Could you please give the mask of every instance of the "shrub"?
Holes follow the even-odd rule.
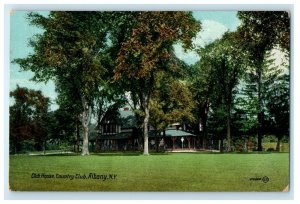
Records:
[[[271,147],[272,148],[268,148],[267,151],[270,152],[275,151],[275,149]]]

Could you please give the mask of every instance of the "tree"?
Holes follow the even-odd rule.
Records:
[[[29,17],[33,25],[38,26],[44,29],[44,33],[38,35],[30,41],[30,45],[34,48],[34,53],[23,59],[16,59],[15,62],[19,64],[23,70],[30,70],[35,73],[34,80],[39,81],[46,81],[52,78],[55,82],[57,92],[62,95],[65,100],[75,103],[79,113],[84,135],[83,142],[82,155],[89,155],[88,144],[89,127],[93,105],[95,98],[99,96],[99,87],[105,79],[103,77],[106,69],[101,62],[103,54],[107,45],[106,32],[107,26],[104,22],[107,14],[104,12],[70,12],[52,11],[47,18],[34,12],[30,13]]]
[[[14,97],[15,103],[10,108],[10,135],[11,147],[14,153],[18,153],[21,149],[21,144],[23,141],[33,139],[35,142],[37,150],[45,149],[45,144],[47,136],[47,127],[49,102],[49,98],[43,96],[42,91],[37,91],[17,86],[15,90],[10,92],[10,97]]]
[[[208,116],[210,108],[211,102],[211,98],[212,90],[214,85],[213,74],[213,68],[214,67],[210,66],[209,60],[205,60],[209,56],[205,54],[208,53],[210,49],[208,45],[207,47],[203,49],[207,49],[207,52],[203,50],[201,57],[202,60],[198,61],[195,65],[193,65],[189,71],[189,75],[187,80],[189,89],[192,94],[193,100],[195,104],[194,113],[195,121],[192,125],[195,133],[199,138],[202,134],[203,144],[203,148],[205,145],[205,141],[207,138],[207,132],[208,134],[207,128]]]
[[[274,134],[277,138],[277,143],[276,150],[280,152],[281,141],[284,136],[289,136],[289,108],[290,104],[289,100],[290,93],[289,88],[290,90],[289,77],[289,62],[286,60],[284,60],[279,64],[275,61],[274,57],[270,52],[270,58],[267,69],[268,68],[265,84],[266,95],[265,100],[265,106],[267,114],[267,119],[269,123],[269,133]],[[286,58],[287,60],[287,56],[283,56]]]
[[[247,12],[238,12],[238,17],[241,19],[242,23],[238,30],[242,38],[241,38],[244,43],[244,48],[245,52],[247,52],[251,65],[254,69],[251,73],[252,77],[252,81],[255,81],[257,87],[256,92],[257,102],[256,107],[257,111],[258,129],[258,151],[262,151],[262,144],[264,117],[262,89],[263,64],[264,62],[266,52],[269,51],[278,45],[285,51],[289,52],[290,42],[289,38],[290,34],[290,18],[288,12],[280,11],[266,11],[264,12],[260,11],[252,12],[246,11]]]
[[[187,48],[191,47],[192,43],[192,39],[200,28],[200,24],[192,16],[191,12],[139,12],[135,13],[136,17],[135,23],[133,27],[129,32],[129,36],[124,41],[118,53],[117,64],[115,71],[114,80],[130,81],[130,84],[135,86],[135,94],[132,98],[138,99],[140,108],[143,114],[143,126],[144,148],[144,154],[148,156],[148,131],[150,102],[154,89],[155,73],[160,70],[176,69],[176,65],[172,59],[173,44],[180,41],[183,42],[184,47]],[[124,87],[126,91],[130,91],[130,86]]]
[[[242,24],[239,28],[239,30],[247,40],[251,40],[245,42],[249,44],[249,49],[253,49],[256,47],[264,48],[264,47],[268,50],[272,49],[278,45],[285,51],[289,52],[290,46],[290,15],[288,11],[239,11],[238,16],[240,19]]]
[[[231,117],[234,103],[235,93],[235,89],[239,82],[242,71],[245,67],[245,60],[238,43],[236,39],[239,35],[236,33],[225,33],[221,40],[217,40],[203,49],[200,54],[201,58],[200,66],[209,73],[199,73],[202,74],[208,75],[208,79],[206,79],[206,86],[200,90],[206,94],[206,98],[204,98],[204,111],[206,111],[206,114],[202,114],[202,118],[204,118],[206,123],[208,111],[208,106],[210,106],[214,115],[220,115],[216,117],[225,118],[227,119],[222,122],[226,122],[227,136],[227,150],[231,152],[231,128],[232,124]],[[197,86],[198,81],[194,84]],[[203,103],[202,99],[200,103]],[[207,89],[208,86],[210,90]]]
[[[288,136],[289,134],[289,104],[290,106],[289,99],[289,77],[288,75],[284,75],[279,77],[278,78],[277,83],[272,85],[272,86],[268,95],[269,95],[269,100],[266,104],[269,112],[269,118],[271,121],[271,127],[273,131],[272,132],[277,138],[277,143],[276,150],[280,152],[281,141],[283,137],[284,136]]]
[[[72,106],[67,106],[60,104],[58,109],[50,112],[49,115],[49,130],[48,128],[50,142],[52,143],[56,143],[60,144],[61,142],[66,143],[73,144],[77,144],[77,149],[73,150],[79,152],[80,130],[81,132],[79,117],[74,114],[74,109],[73,111]]]
[[[157,73],[157,74],[154,92],[150,101],[150,116],[149,123],[153,126],[155,133],[155,137],[157,138],[157,133],[164,131],[170,124],[178,122],[181,123],[194,122],[194,117],[192,111],[194,108],[194,104],[191,93],[187,86],[185,81],[179,79],[180,75],[179,73],[172,75],[161,72]],[[156,138],[157,150],[158,152],[158,143]],[[180,77],[184,80],[183,76]]]

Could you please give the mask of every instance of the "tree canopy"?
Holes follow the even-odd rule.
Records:
[[[17,86],[15,90],[10,92],[10,96],[14,99],[15,103],[10,108],[10,143],[11,141],[10,151],[17,153],[22,150],[21,142],[25,140],[33,140],[37,148],[41,150],[44,146],[44,143],[47,137],[48,125],[47,126],[48,116],[47,114],[50,103],[49,98],[45,97],[41,92],[22,87]]]
[[[238,12],[238,16],[241,20],[242,23],[237,32],[241,35],[243,43],[243,49],[247,54],[249,61],[249,75],[248,79],[253,83],[252,90],[252,97],[256,99],[255,107],[257,114],[257,120],[258,146],[258,150],[262,151],[262,141],[265,118],[264,101],[263,99],[264,95],[263,87],[264,63],[267,56],[267,52],[279,46],[284,52],[289,52],[290,38],[290,20],[289,13],[284,11],[256,11],[246,12]]]
[[[103,77],[107,69],[100,63],[104,56],[100,54],[104,52],[106,45],[106,34],[105,13],[99,12],[60,12],[50,12],[49,16],[45,17],[36,13],[31,13],[29,16],[32,24],[43,28],[44,32],[33,39],[30,43],[34,49],[34,53],[23,59],[14,60],[25,70],[30,70],[35,73],[34,80],[41,81],[46,81],[52,78],[55,82],[57,92],[62,95],[61,100],[65,100],[75,102],[77,108],[80,113],[80,118],[84,131],[84,146],[82,154],[89,154],[88,149],[88,136],[89,132],[88,128],[90,121],[94,101],[99,93],[99,88],[105,79]]]
[[[166,71],[164,72],[178,70],[178,60],[174,59],[173,46],[175,42],[182,42],[185,48],[191,48],[192,44],[192,39],[200,29],[200,23],[195,20],[190,12],[135,12],[136,23],[129,32],[128,38],[123,43],[118,53],[117,64],[115,71],[114,78],[115,81],[121,80],[127,82],[131,82],[129,86],[124,86],[125,90],[130,91],[132,90],[132,84],[134,84],[135,89],[133,98],[138,98],[140,108],[144,116],[143,124],[144,136],[144,154],[148,155],[148,126],[150,115],[149,111],[152,94],[155,89],[154,83],[157,71]]]

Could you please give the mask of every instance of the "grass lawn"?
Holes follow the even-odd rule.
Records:
[[[281,191],[288,185],[289,179],[289,153],[241,154],[199,153],[177,153],[155,154],[148,156],[133,153],[131,154],[122,154],[112,153],[110,154],[96,154],[88,156],[72,155],[65,156],[61,155],[35,156],[24,155],[10,156],[10,173],[9,177],[10,189],[15,191],[205,191]],[[38,174],[53,175],[55,178],[31,178],[34,177],[39,177]],[[56,178],[56,174],[61,175],[73,175],[74,179],[66,178]],[[266,176],[270,179],[267,183],[259,179]],[[94,175],[89,178],[90,172]],[[80,174],[81,178],[77,175],[75,179],[76,174]],[[108,176],[105,181],[103,177]]]

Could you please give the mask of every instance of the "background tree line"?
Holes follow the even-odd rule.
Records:
[[[35,51],[26,58],[13,60],[24,70],[34,71],[34,80],[40,82],[54,80],[58,95],[57,102],[59,109],[53,112],[49,110],[49,98],[45,103],[43,124],[36,125],[40,130],[34,141],[44,141],[51,136],[67,140],[71,134],[79,141],[80,130],[83,136],[82,155],[89,155],[88,146],[91,118],[96,118],[98,128],[107,111],[121,107],[126,103],[130,103],[143,135],[144,146],[144,154],[148,155],[148,126],[153,126],[157,133],[162,131],[171,123],[176,122],[185,123],[193,133],[203,140],[211,138],[226,140],[226,150],[231,152],[232,142],[251,135],[258,138],[257,150],[262,151],[261,139],[267,134],[275,134],[279,141],[289,133],[289,63],[279,65],[275,64],[274,50],[289,59],[290,20],[287,12],[238,12],[241,23],[237,31],[224,33],[223,37],[198,50],[201,60],[191,67],[174,55],[174,45],[181,42],[185,50],[195,49],[192,40],[201,29],[201,23],[194,19],[191,12],[71,12],[53,11],[46,17],[32,12],[28,16],[32,25],[43,28],[44,32],[33,37],[29,42]],[[10,109],[10,135],[15,146],[26,138],[20,133],[16,133],[17,127],[31,123],[30,110],[43,100],[42,94],[35,102],[29,102],[29,97],[22,100],[16,96],[20,86],[10,94],[17,101]],[[37,117],[43,118],[37,107],[34,111]],[[13,114],[18,114],[26,118],[23,122],[18,121],[19,117]],[[125,93],[130,93],[130,100],[126,100]],[[34,134],[26,133],[30,139]],[[22,106],[24,111],[18,111]]]

